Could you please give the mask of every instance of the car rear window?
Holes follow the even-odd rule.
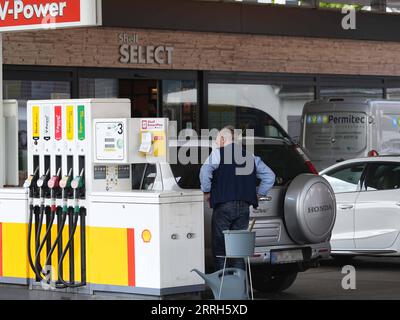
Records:
[[[284,145],[265,145],[259,144],[255,146],[255,155],[260,157],[272,170],[276,176],[276,180],[275,185],[280,186],[285,185],[295,178],[297,176],[304,173],[311,173],[309,168],[303,159],[295,149],[292,145],[282,144]]]
[[[275,184],[277,186],[285,185],[298,175],[304,173],[311,173],[305,162],[292,146],[284,144],[280,145],[275,145],[259,144],[255,146],[255,155],[260,157],[273,171],[276,175],[277,178]],[[177,183],[182,189],[199,189],[200,185],[199,172],[200,174],[201,164],[179,164],[171,164],[171,168]],[[201,148],[197,148],[198,154],[201,154]],[[207,150],[210,154],[211,149]]]

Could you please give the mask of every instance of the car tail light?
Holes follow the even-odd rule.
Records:
[[[376,150],[372,150],[368,152],[368,157],[375,157],[379,156],[379,154]]]
[[[311,173],[317,175],[319,174],[315,167],[309,159],[307,162],[306,160],[306,163],[308,167],[309,168]]]
[[[297,145],[296,144],[295,149],[305,162],[311,173],[314,174],[318,175],[318,172],[315,167],[311,161],[304,152],[301,148],[301,147]]]

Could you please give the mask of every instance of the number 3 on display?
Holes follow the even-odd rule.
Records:
[[[123,125],[124,124],[120,123],[118,125],[119,131],[118,129],[118,134],[121,135],[123,134]]]

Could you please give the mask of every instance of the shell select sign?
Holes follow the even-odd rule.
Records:
[[[9,1],[1,1],[0,6],[0,31],[8,31],[25,30],[46,28],[71,27],[98,25],[100,13],[100,1],[94,0],[61,0],[57,1],[53,0],[11,0]]]

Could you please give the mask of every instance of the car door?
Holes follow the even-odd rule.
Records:
[[[356,164],[344,165],[326,172],[323,175],[330,183],[336,195],[337,207],[337,216],[331,239],[332,251],[343,251],[355,249],[354,233],[355,231],[355,205],[358,195],[359,197],[360,184],[365,168],[365,163],[354,163]]]
[[[392,162],[378,162],[368,164],[366,177],[361,189],[359,197],[357,198],[355,210],[355,238],[356,248],[362,250],[373,250],[386,249],[392,246],[399,234],[400,222],[400,163]]]

